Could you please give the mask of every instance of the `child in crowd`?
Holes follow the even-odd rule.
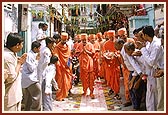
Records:
[[[42,75],[44,79],[43,78],[42,87],[42,99],[43,111],[52,111],[52,86],[53,82],[52,84],[53,80],[55,83],[53,84],[55,84],[54,88],[57,90],[58,90],[58,86],[55,80],[54,79],[54,78],[56,74],[56,68],[55,64],[58,60],[58,57],[57,56],[53,56],[50,58],[50,62],[44,71]]]

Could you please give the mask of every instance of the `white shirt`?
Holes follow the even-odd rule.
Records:
[[[148,49],[145,47],[144,47],[141,49],[142,55],[145,61],[146,71],[149,76],[153,76],[155,67],[157,66],[158,56],[161,50],[161,40],[159,39],[155,36],[154,36],[153,40],[150,44],[148,48]]]
[[[161,69],[164,69],[164,47],[163,46],[159,46],[161,47],[161,51],[159,53],[158,58],[157,67]]]
[[[8,77],[4,78],[5,81],[6,79],[6,83],[11,83],[17,78],[17,74],[15,70],[15,69],[17,65],[17,55],[13,53],[15,52],[13,52],[7,48],[4,48],[4,69],[6,69],[8,74]]]
[[[45,33],[42,29],[39,29],[37,33],[36,40],[39,40],[44,38],[47,37]],[[40,42],[41,44],[41,49],[46,46],[45,39]]]
[[[134,71],[133,76],[138,76],[136,75],[142,72],[141,68],[138,63],[133,56],[130,56],[125,52],[124,45],[121,51],[121,55],[123,56],[124,62],[127,67],[129,71]]]
[[[73,48],[74,44],[72,39],[71,38],[66,42],[70,49],[71,51]]]
[[[51,93],[52,93],[52,82],[51,84],[52,78],[53,80],[56,74],[56,68],[54,64],[50,64],[52,65],[47,66],[43,72],[43,74],[42,75],[45,80],[46,83],[45,88],[45,93],[48,93],[46,94]]]
[[[38,76],[41,83],[42,81],[43,77],[42,79],[42,74],[45,68],[46,68],[50,61],[51,55],[52,55],[50,49],[47,47],[46,47],[42,48],[42,50],[40,52],[40,57],[38,65]]]
[[[34,53],[31,49],[27,55],[26,61],[23,65],[22,72],[22,88],[26,88],[30,86],[32,84],[39,81],[37,77],[37,71],[38,61],[36,59],[37,53]]]
[[[136,61],[137,61],[139,65],[141,68],[143,74],[146,74],[145,61],[142,56],[134,56]]]
[[[15,104],[22,100],[22,92],[21,81],[21,77],[20,73],[17,77],[17,74],[15,70],[15,69],[17,65],[17,55],[13,54],[15,53],[13,52],[7,48],[4,48],[4,68],[7,72],[7,75],[5,79],[4,78],[5,82],[5,96],[4,98],[7,102],[7,106],[10,107]]]

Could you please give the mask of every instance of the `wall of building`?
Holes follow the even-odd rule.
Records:
[[[164,21],[164,17],[166,17],[165,14],[165,10],[164,12],[165,8],[164,7],[166,6],[162,7],[164,8],[161,7],[155,10],[155,21],[154,19],[155,23],[155,26],[163,22]]]
[[[149,19],[149,21],[148,25],[150,25],[154,27],[155,26],[155,22],[154,19],[155,21],[155,17],[154,14],[155,16],[154,11],[154,5],[152,4],[147,4],[146,3],[145,8],[147,12],[147,15]]]
[[[147,25],[150,25],[154,27],[155,26],[155,22],[154,18],[155,20],[154,8],[153,4],[145,4],[144,7],[145,11],[146,9],[147,15],[141,16],[133,16],[128,19],[129,21],[129,37],[133,37],[134,35],[133,34],[133,30],[140,27]]]
[[[48,22],[47,19],[46,15],[47,17],[47,15],[45,11],[46,11],[48,10],[44,7],[40,5],[29,5],[30,7],[30,12],[31,10],[30,14],[31,12],[31,17],[29,21],[31,22],[31,41],[37,40],[36,39],[36,37],[38,29],[38,25],[41,21],[41,23]],[[38,18],[38,16],[37,16],[39,12],[45,13],[43,14],[43,18]],[[33,18],[34,14],[34,12],[37,18]]]
[[[18,21],[17,23],[18,19],[18,14],[17,16],[18,12],[18,6],[16,5],[13,6],[13,8],[11,7],[13,9],[8,9],[4,7],[6,4],[3,4],[4,10],[2,12],[3,16],[2,14],[3,19],[1,20],[5,23],[2,23],[2,28],[3,26],[4,33],[2,34],[4,34],[3,38],[5,42],[6,40],[7,35],[11,32],[18,32]]]
[[[148,25],[149,24],[149,20],[148,16],[133,16],[128,19],[129,21],[129,37],[134,37],[133,33],[134,29],[141,27],[144,25]]]

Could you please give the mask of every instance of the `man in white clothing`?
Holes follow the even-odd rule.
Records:
[[[156,68],[154,68],[157,64],[158,58],[159,52],[160,54],[160,49],[161,41],[155,36],[154,35],[154,30],[152,26],[145,26],[142,30],[142,36],[145,41],[150,43],[147,49],[146,44],[138,43],[137,44],[138,48],[140,49],[142,53],[142,57],[143,57],[145,61],[146,71],[147,75],[148,74],[147,81],[147,85],[146,102],[146,107],[147,111],[156,111],[157,109],[157,87],[156,78],[154,78],[154,73],[156,72]]]
[[[47,66],[50,61],[50,59],[52,55],[51,51],[53,50],[54,42],[55,44],[55,40],[56,39],[52,38],[47,37],[45,40],[46,42],[46,46],[45,47],[41,49],[40,53],[40,57],[38,65],[37,69],[38,67],[38,78],[40,82],[41,85],[42,83],[43,77],[42,79],[42,74],[44,70]]]
[[[157,84],[158,96],[158,100],[157,111],[164,111],[164,32],[161,32],[159,37],[161,38],[161,49],[160,53],[158,57],[159,57],[157,67],[156,73],[155,73],[154,77],[157,78]],[[165,30],[160,30],[163,31]]]
[[[74,44],[71,36],[68,36],[68,39],[67,44],[69,47],[71,51],[72,51]]]
[[[3,95],[4,97],[4,105],[1,105],[4,107],[4,111],[21,111],[21,107],[22,93],[21,80],[20,69],[23,63],[25,62],[27,54],[23,54],[20,58],[18,58],[17,53],[18,52],[23,48],[23,38],[17,33],[9,33],[9,34],[7,37],[6,46],[5,44],[4,53],[4,58],[3,56],[4,64],[4,78],[2,82],[5,86],[5,94]]]
[[[45,40],[47,36],[46,33],[45,33],[48,28],[48,25],[45,23],[41,23],[38,25],[41,25],[41,29],[40,27],[37,33],[36,40],[40,41],[41,45],[41,49],[46,46]]]
[[[32,41],[31,49],[27,55],[27,57],[26,61],[23,65],[22,72],[22,88],[26,89],[24,91],[24,102],[25,106],[24,110],[27,111],[40,111],[41,109],[41,90],[38,78],[37,77],[37,69],[39,57],[40,47],[41,46],[40,42],[36,41],[34,41],[33,43]]]
[[[124,46],[125,54],[123,58],[124,58],[124,61],[127,67],[130,72],[129,81],[129,89],[134,110],[140,110],[140,106],[143,92],[144,91],[144,87],[145,85],[143,80],[142,79],[142,78],[144,74],[142,70],[142,68],[139,64],[137,60],[132,55],[135,50],[135,44],[130,42],[128,42],[124,44]]]
[[[117,50],[121,50],[121,54],[123,59],[122,65],[127,67],[130,73],[129,76],[129,82],[128,80],[129,84],[128,83],[129,87],[129,94],[130,94],[133,106],[133,109],[136,110],[140,110],[141,99],[142,97],[142,93],[144,89],[144,84],[142,80],[141,81],[142,74],[143,76],[142,72],[143,74],[141,67],[137,61],[132,55],[135,49],[135,47],[134,43],[130,42],[126,42],[125,45],[123,39],[117,39],[115,42],[115,47]]]

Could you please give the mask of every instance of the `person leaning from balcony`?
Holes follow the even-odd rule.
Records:
[[[95,97],[93,93],[94,89],[94,83],[95,79],[93,69],[93,56],[95,52],[94,46],[89,42],[87,41],[88,37],[88,35],[84,33],[82,34],[81,35],[81,42],[76,49],[76,54],[77,54],[79,58],[80,70],[80,77],[82,84],[83,90],[83,94],[81,95],[85,96],[87,95],[87,91],[88,87],[90,91],[90,95],[91,99],[94,99]]]
[[[120,66],[119,68],[121,61],[121,59],[117,52],[117,51],[114,46],[114,42],[116,38],[115,37],[115,30],[109,30],[107,33],[107,35],[109,39],[109,40],[105,42],[102,48],[103,56],[103,57],[105,61],[105,66],[104,64],[105,70],[105,79],[107,80],[107,84],[110,88],[110,92],[115,94],[113,98],[118,99],[116,100],[120,100],[122,98],[119,96],[120,88]]]
[[[19,52],[23,47],[23,38],[17,33],[9,33],[9,35],[7,37],[6,46],[5,44],[4,53],[4,67],[5,73],[4,80],[5,88],[4,105],[4,110],[7,111],[21,111],[21,107],[22,93],[21,80],[20,69],[22,65],[25,61],[26,60],[27,54],[23,54],[22,56],[18,58],[17,56],[17,52]]]
[[[36,40],[40,41],[41,45],[41,49],[46,46],[45,39],[47,37],[46,32],[48,28],[48,25],[45,23],[39,23],[39,27],[42,27],[40,28],[39,28],[36,36]]]
[[[31,49],[27,55],[27,57],[26,61],[23,65],[22,74],[22,88],[26,89],[24,91],[24,101],[23,101],[25,105],[25,106],[24,110],[27,111],[40,111],[41,109],[41,87],[39,82],[38,77],[37,71],[38,61],[40,57],[39,53],[40,51],[40,47],[41,45],[39,41],[33,41],[31,45]]]
[[[69,47],[66,43],[68,39],[68,33],[64,32],[62,32],[61,35],[61,40],[55,47],[53,51],[53,55],[57,56],[58,58],[58,62],[56,64],[56,74],[55,79],[57,83],[60,90],[58,92],[57,90],[56,96],[56,100],[59,101],[63,101],[68,95],[69,91],[72,87],[72,72],[71,55],[71,51]]]

